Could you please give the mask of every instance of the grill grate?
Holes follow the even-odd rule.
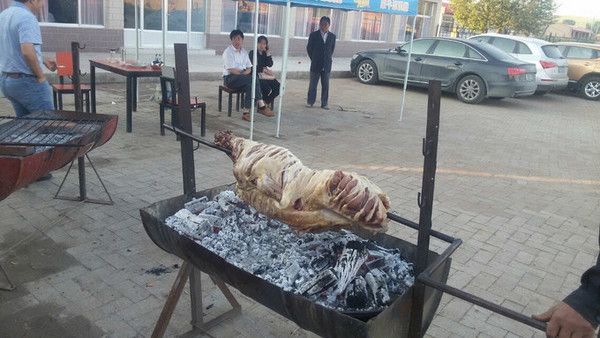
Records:
[[[48,113],[43,113],[19,118],[12,116],[0,116],[0,145],[11,146],[33,146],[40,147],[53,146],[76,147],[81,146],[82,136],[101,132],[104,120],[84,119],[70,119],[56,114]]]

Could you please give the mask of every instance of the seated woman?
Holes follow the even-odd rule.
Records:
[[[242,119],[250,122],[250,111],[252,96],[252,64],[249,59],[248,55],[242,46],[243,40],[243,33],[239,30],[235,30],[230,33],[230,39],[232,43],[223,53],[224,68],[223,71],[224,85],[232,89],[244,90],[245,93],[244,102],[242,102]],[[260,81],[256,81],[255,92],[255,98],[258,112],[269,117],[274,116],[273,112],[268,108],[263,99],[260,85]]]
[[[280,92],[280,84],[276,79],[273,72],[269,67],[273,67],[273,60],[269,50],[268,39],[264,36],[258,36],[258,43],[257,66],[257,73],[259,78],[263,101],[267,104],[272,104]],[[249,58],[252,63],[253,61],[253,51],[249,51]]]

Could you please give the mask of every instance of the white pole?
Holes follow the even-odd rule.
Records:
[[[168,8],[167,1],[169,0],[163,0],[162,3],[163,12],[162,27],[162,56],[164,65],[166,65],[166,41],[167,27],[168,17],[167,12]]]
[[[253,63],[252,72],[252,96],[250,112],[251,116],[250,127],[250,140],[253,140],[254,116],[255,109],[256,91],[257,71],[258,37],[259,0],[256,0],[255,4],[254,33],[254,43],[253,56],[252,65]]]
[[[280,131],[282,110],[283,100],[285,93],[286,82],[287,72],[288,56],[289,46],[289,31],[291,12],[291,1],[287,0],[286,7],[284,35],[283,58],[281,74],[280,95],[278,106],[276,137],[279,138],[280,136]]]
[[[411,35],[409,51],[408,56],[404,82],[402,99],[401,108],[401,112],[399,121],[403,121],[403,115],[405,106],[405,102],[407,89],[407,85],[409,74],[410,69],[410,65],[412,54],[413,44],[415,31],[416,29],[415,24],[416,26],[416,14],[413,18],[412,28]]]
[[[138,0],[135,0],[134,20],[135,22],[135,42],[136,58],[136,62],[140,61],[139,60],[139,31],[138,26],[139,28],[138,21],[139,21],[138,14]]]

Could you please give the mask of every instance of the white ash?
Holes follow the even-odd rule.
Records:
[[[380,311],[414,283],[412,263],[405,260],[398,249],[387,249],[344,230],[338,232],[298,233],[282,222],[268,218],[243,202],[231,191],[223,191],[211,202],[205,197],[186,203],[185,208],[165,220],[168,226],[222,257],[232,264],[288,291],[303,295],[327,307],[343,311]]]

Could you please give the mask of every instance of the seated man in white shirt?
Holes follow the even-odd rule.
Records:
[[[242,103],[242,110],[243,114],[242,119],[250,122],[250,110],[252,95],[252,64],[249,58],[249,54],[242,46],[244,37],[242,31],[238,30],[233,30],[230,34],[230,39],[232,43],[223,53],[224,68],[223,72],[224,82],[225,86],[232,89],[243,89],[245,92],[245,99]],[[256,103],[258,108],[258,112],[266,116],[272,117],[275,114],[270,110],[262,99],[260,84],[257,78],[255,91]]]

